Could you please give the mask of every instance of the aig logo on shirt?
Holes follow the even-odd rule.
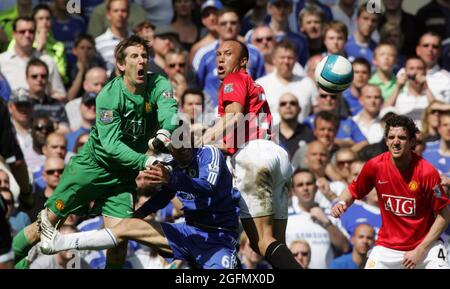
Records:
[[[389,211],[398,216],[414,216],[416,211],[416,200],[412,198],[401,197],[392,195],[382,194],[382,198],[384,205],[385,211]]]

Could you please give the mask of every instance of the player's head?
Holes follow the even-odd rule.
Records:
[[[391,154],[394,159],[401,159],[403,158],[414,150],[416,142],[416,133],[419,131],[412,119],[406,116],[402,115],[396,115],[391,117],[386,120],[385,137],[386,143]]]
[[[146,40],[136,35],[133,35],[123,40],[116,46],[114,54],[116,61],[116,65],[120,73],[126,80],[128,84],[134,85],[141,84],[146,81],[146,76],[148,57],[150,53],[150,49],[148,45]]]
[[[216,52],[216,60],[218,75],[220,80],[222,80],[227,76],[232,73],[245,69],[248,62],[249,56],[248,49],[245,44],[237,40],[227,40],[222,42],[222,43]]]

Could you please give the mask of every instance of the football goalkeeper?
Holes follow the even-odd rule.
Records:
[[[47,214],[51,223],[56,226],[61,225],[69,214],[82,214],[86,212],[91,201],[95,200],[94,211],[103,214],[105,228],[111,228],[123,219],[132,217],[134,210],[134,199],[136,188],[135,179],[139,171],[145,169],[154,163],[154,158],[146,155],[149,145],[161,150],[170,145],[170,135],[177,126],[177,105],[171,85],[167,79],[157,74],[147,74],[147,63],[150,49],[146,41],[134,35],[118,43],[115,50],[116,65],[121,75],[110,81],[101,91],[96,100],[96,124],[92,127],[89,139],[82,151],[69,162],[54,193],[46,202]],[[27,252],[39,241],[38,224],[35,222],[18,233],[13,242],[16,264],[16,268],[25,267]],[[126,255],[127,243],[123,242],[120,246],[107,251],[106,268],[122,268]]]

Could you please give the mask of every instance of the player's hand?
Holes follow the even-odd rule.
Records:
[[[421,245],[416,247],[416,248],[412,250],[405,253],[402,264],[407,269],[414,269],[418,263],[420,263],[423,259],[426,250],[422,249]]]
[[[164,129],[159,129],[161,130],[158,130],[155,137],[149,140],[148,144],[149,148],[150,149],[154,151],[156,153],[163,152],[172,151],[171,134],[170,132]]]
[[[148,170],[149,175],[150,179],[149,183],[153,185],[166,185],[169,183],[170,179],[170,171],[167,167],[160,163],[159,163],[155,165],[151,165]]]
[[[347,209],[347,205],[344,201],[340,201],[334,205],[331,210],[331,215],[336,218],[342,217],[341,216]]]

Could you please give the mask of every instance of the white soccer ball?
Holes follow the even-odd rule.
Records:
[[[315,72],[315,77],[319,87],[326,91],[330,93],[338,93],[343,91],[349,87],[353,79],[353,72],[352,65],[349,60],[342,56],[333,54],[325,57],[320,61],[316,67]]]

